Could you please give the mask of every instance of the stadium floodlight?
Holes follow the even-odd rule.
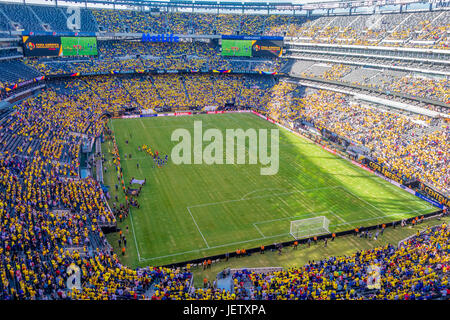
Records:
[[[324,215],[316,217],[291,221],[290,228],[290,234],[296,239],[300,239],[330,233],[328,227],[329,229],[329,221]]]

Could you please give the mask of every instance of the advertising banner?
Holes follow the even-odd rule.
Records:
[[[23,44],[23,52],[25,57],[30,57],[53,56],[59,56],[62,54],[61,41],[60,37],[50,36],[22,36]]]
[[[431,199],[430,199],[427,197],[418,192],[416,192],[415,195],[420,198],[435,206],[441,208],[439,209],[443,209],[443,205]]]
[[[258,40],[254,40],[252,44],[252,57],[267,57],[269,58],[280,57],[282,56],[283,48],[283,41]]]
[[[450,207],[450,199],[442,194],[436,191],[432,188],[422,183],[420,185],[420,191],[427,196],[432,199],[441,204],[445,205],[446,207]]]

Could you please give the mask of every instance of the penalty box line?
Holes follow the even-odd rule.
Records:
[[[201,248],[167,255],[149,258],[139,258],[139,261],[142,262],[156,260],[171,257],[192,253],[196,252],[200,252],[202,250],[209,250],[235,245],[247,243],[260,240],[264,240],[278,237],[287,236],[291,236],[291,234],[289,233],[278,234],[278,235],[262,237],[243,241],[230,243],[214,246],[207,248]],[[376,216],[378,217],[367,218],[369,219],[353,220],[348,222],[332,225],[329,226],[337,227],[354,223],[361,222],[365,222],[380,219],[384,217]],[[384,216],[385,217],[392,217],[396,216],[416,212],[414,211],[407,212],[402,212]],[[422,210],[427,210],[426,208]]]
[[[324,189],[331,189],[338,188],[338,186],[330,186],[332,187],[315,188],[313,189],[299,190],[288,192],[281,193],[249,198],[243,198],[223,201],[196,205],[190,206],[187,207],[188,212],[202,238],[205,243],[207,248],[211,248],[210,247],[204,235],[199,226],[190,209],[192,208],[201,207],[211,206],[220,204],[236,202],[246,201],[255,199],[270,198],[282,195],[286,195],[290,194],[301,193],[310,191],[314,191]],[[257,231],[264,237],[263,233],[257,228]]]
[[[299,218],[296,220],[302,220],[303,217],[318,215],[330,212],[330,211],[326,210],[328,211],[315,212],[311,212],[304,214],[300,216],[292,216],[281,218],[268,220],[260,221],[253,223],[253,225],[264,238],[266,238],[266,236],[265,236],[257,225],[260,224],[264,224],[279,221],[285,220],[289,220],[292,218]]]

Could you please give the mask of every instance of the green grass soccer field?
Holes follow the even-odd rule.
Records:
[[[172,132],[179,128],[187,129],[193,136],[194,120],[201,120],[204,129],[217,128],[225,134],[225,129],[273,129],[278,127],[252,114],[219,114],[172,117],[164,117],[110,120],[109,126],[114,132],[121,157],[121,163],[126,184],[131,178],[142,179],[147,178],[147,182],[138,198],[140,209],[132,208],[130,216],[118,226],[126,231],[127,249],[123,262],[131,266],[161,265],[233,251],[237,249],[256,247],[293,239],[290,233],[290,221],[323,216],[330,220],[329,232],[336,232],[400,219],[434,211],[433,207],[427,203],[380,178],[326,151],[309,141],[280,128],[279,135],[279,172],[274,175],[260,175],[261,164],[224,165],[190,164],[177,165],[170,161],[171,150],[178,142],[171,142]],[[116,193],[122,200],[124,195],[115,192],[116,175],[111,162],[111,141],[102,145],[108,161],[105,183],[110,186],[112,202]],[[137,148],[144,144],[169,156],[169,163],[161,168],[154,167],[154,163],[150,156]],[[117,234],[110,234],[108,239],[117,251]],[[124,153],[132,155],[132,159],[124,159]],[[210,143],[204,141],[203,148]]]

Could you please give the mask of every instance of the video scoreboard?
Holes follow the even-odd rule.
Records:
[[[221,52],[222,56],[258,57],[265,57],[270,58],[277,57],[281,57],[283,52],[283,37],[271,37],[233,36],[222,36],[221,45]]]
[[[98,56],[97,41],[96,37],[70,37],[48,36],[22,36],[24,57],[49,56]]]

